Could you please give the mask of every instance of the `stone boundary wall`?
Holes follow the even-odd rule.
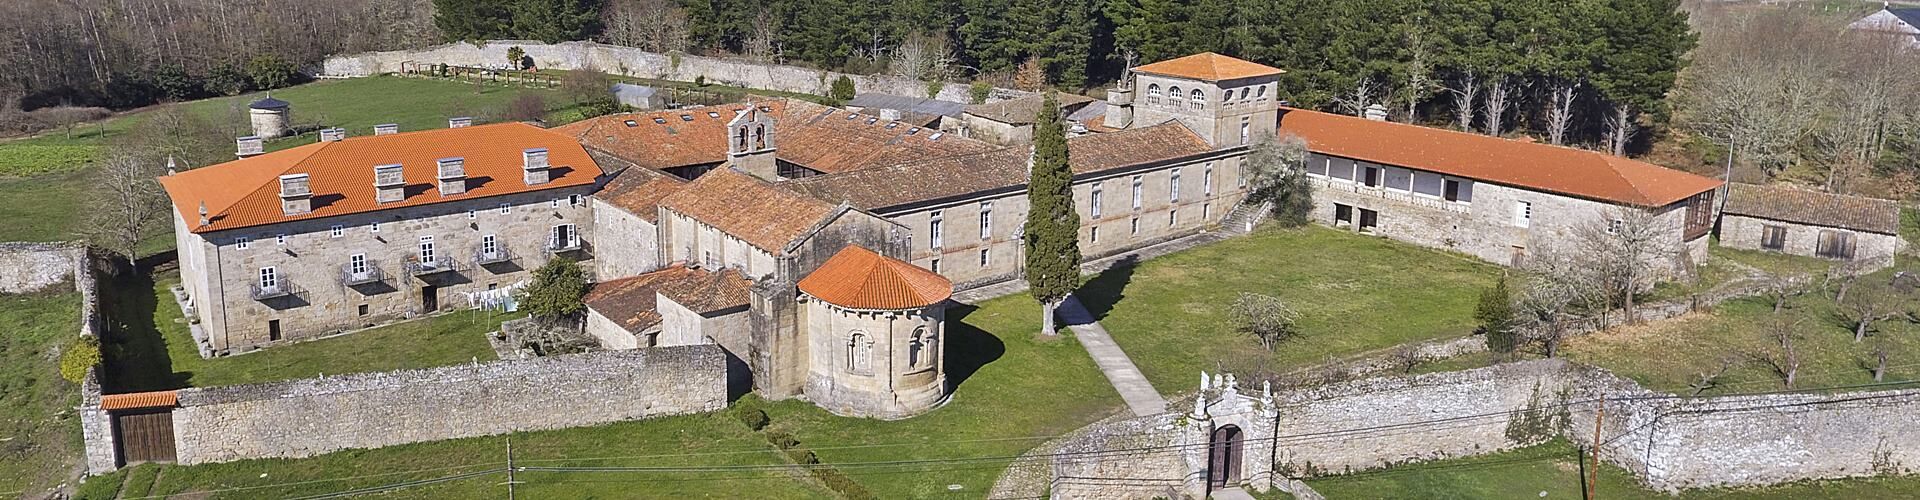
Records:
[[[582,41],[549,44],[539,41],[496,40],[479,43],[456,42],[422,49],[363,53],[328,57],[317,76],[325,78],[360,77],[401,72],[405,64],[445,64],[461,66],[502,67],[507,65],[506,50],[518,46],[540,68],[573,70],[591,66],[615,74],[633,77],[689,82],[703,76],[709,82],[748,88],[818,95],[825,95],[832,82],[842,76],[851,77],[859,92],[874,92],[913,97],[927,97],[928,84],[922,81],[885,75],[859,75],[735,59],[649,52],[637,48]],[[956,102],[970,102],[969,84],[948,81],[934,98]],[[995,87],[988,98],[989,102],[1028,96],[1028,92]]]
[[[1633,472],[1650,489],[1671,492],[1692,488],[1760,486],[1805,480],[1916,473],[1920,468],[1920,435],[1908,431],[1914,415],[1920,415],[1920,389],[1824,394],[1783,394],[1687,398],[1651,391],[1605,370],[1552,359],[1503,364],[1475,370],[1359,380],[1308,389],[1275,391],[1279,424],[1275,476],[1297,478],[1375,470],[1416,462],[1493,453],[1561,437],[1577,443],[1591,443],[1600,397],[1607,400],[1602,428],[1602,459]],[[1170,441],[1176,434],[1168,428],[1179,410],[1174,413],[1135,418],[1113,417],[1039,446],[1003,474],[993,492],[1015,495],[1042,490],[1065,479],[1082,486],[1106,484],[1093,478],[1130,478],[1134,489],[1100,488],[1102,497],[1148,498],[1190,472],[1174,470],[1151,454],[1114,456],[1089,475],[1085,467],[1039,456],[1063,450],[1106,448],[1105,443],[1137,444]]]
[[[0,294],[26,293],[39,290],[77,276],[77,271],[87,266],[87,251],[85,245],[74,242],[39,243],[0,242]],[[86,293],[86,287],[81,292]]]
[[[257,458],[300,458],[337,451],[515,432],[586,426],[652,417],[715,411],[727,406],[725,355],[716,344],[602,352],[429,369],[348,375],[271,383],[181,390],[173,416],[178,463],[187,465]]]

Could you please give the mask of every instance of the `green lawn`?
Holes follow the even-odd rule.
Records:
[[[11,223],[0,225],[0,241],[48,241],[72,239],[82,223],[81,210],[93,160],[111,139],[119,137],[148,116],[146,112],[135,112],[76,127],[70,139],[63,130],[49,131],[35,137],[0,141],[0,219]],[[375,124],[398,123],[403,130],[445,128],[448,116],[487,116],[524,91],[546,95],[555,117],[577,114],[553,90],[484,86],[476,93],[472,84],[426,79],[384,76],[341,80],[326,80],[272,91],[275,97],[293,103],[293,124],[347,127],[351,136],[368,135]],[[248,134],[245,105],[264,94],[254,93],[240,96],[209,99],[180,104],[235,136]],[[268,149],[276,150],[314,142],[318,136],[309,133],[268,142]],[[170,249],[173,240],[158,236],[147,245],[149,253]],[[154,228],[157,235],[171,234],[170,224]]]
[[[483,335],[498,328],[498,323],[518,316],[512,314],[463,311],[390,325],[331,338],[274,347],[250,353],[204,360],[198,355],[187,326],[169,291],[178,281],[177,275],[168,273],[157,283],[142,277],[127,277],[107,284],[102,303],[113,320],[108,337],[108,372],[104,384],[108,392],[128,392],[189,387],[207,387],[314,377],[323,374],[333,375],[452,365],[497,358]]]
[[[78,388],[59,376],[57,352],[69,345],[79,334],[79,295],[70,284],[62,283],[36,293],[0,295],[0,325],[8,325],[0,337],[0,497],[18,496],[10,492],[35,489],[64,480],[65,467],[48,464],[70,464],[78,456],[79,434],[78,420],[71,410],[78,400]]]
[[[1251,234],[1109,271],[1091,279],[1078,295],[1161,393],[1191,390],[1200,371],[1269,369],[1278,372],[1324,361],[1330,356],[1345,356],[1410,342],[1470,334],[1474,326],[1471,313],[1480,289],[1490,285],[1500,269],[1464,256],[1317,226],[1294,229],[1266,228]],[[1234,331],[1225,318],[1230,304],[1241,291],[1278,296],[1300,315],[1301,337],[1279,344],[1273,353],[1265,353],[1254,338]]]
[[[749,395],[742,403],[764,409],[772,416],[769,431],[790,432],[828,464],[1015,456],[1053,436],[1079,428],[1120,408],[1120,399],[1072,337],[1037,339],[1039,308],[1022,294],[950,310],[946,366],[950,382],[957,385],[949,405],[900,422],[837,417],[803,401],[765,402]],[[504,439],[496,437],[453,440],[338,453],[302,460],[260,460],[186,467],[161,466],[158,475],[138,468],[97,480],[86,489],[95,498],[111,498],[124,481],[128,492],[158,494],[215,491],[211,498],[267,498],[322,493],[484,470],[505,460]],[[515,434],[515,464],[561,467],[757,465],[785,464],[762,435],[750,431],[728,413],[646,420],[597,427]],[[717,472],[611,472],[589,473],[529,472],[518,474],[519,493],[527,498],[683,498],[687,497],[830,498],[812,479],[794,478],[783,469],[752,468]],[[840,470],[881,498],[981,498],[1011,460],[989,460],[893,466],[847,465]],[[494,475],[444,484],[407,489],[387,496],[401,498],[477,498],[502,496],[504,476]],[[471,467],[236,491],[255,486],[453,467]]]
[[[1546,444],[1502,453],[1408,465],[1388,469],[1308,480],[1309,485],[1328,498],[1441,500],[1446,499],[1579,499],[1585,486],[1575,445],[1557,440]],[[1601,469],[1594,493],[1602,498],[1757,499],[1843,498],[1872,499],[1912,498],[1920,494],[1920,477],[1807,482],[1764,488],[1690,490],[1674,497],[1642,488],[1625,470],[1606,464]]]

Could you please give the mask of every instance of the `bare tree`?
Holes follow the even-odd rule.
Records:
[[[1381,90],[1381,86],[1372,76],[1360,78],[1349,91],[1334,97],[1335,103],[1348,113],[1357,116],[1363,116],[1366,109],[1375,103]]]
[[[778,62],[780,58],[780,52],[777,40],[778,30],[777,22],[769,12],[762,12],[754,18],[752,24],[753,32],[743,45],[743,55],[750,59],[766,62]]]
[[[1297,327],[1298,314],[1277,297],[1247,292],[1241,292],[1229,309],[1229,320],[1240,331],[1257,338],[1266,350],[1272,351],[1277,343],[1295,337],[1300,333]]]
[[[1862,342],[1876,323],[1904,314],[1903,304],[1895,295],[1886,293],[1881,289],[1856,290],[1846,301],[1840,303],[1839,313],[1852,331],[1854,343]]]
[[[1537,345],[1546,357],[1556,357],[1561,343],[1568,334],[1574,322],[1579,321],[1573,311],[1604,306],[1605,300],[1598,282],[1600,277],[1579,252],[1549,247],[1525,262],[1530,275],[1519,291],[1516,303],[1517,329],[1527,343]]]
[[[1394,368],[1402,373],[1411,374],[1424,360],[1420,353],[1419,344],[1410,344],[1395,348],[1389,355],[1389,360]]]
[[[92,191],[89,196],[88,224],[84,230],[86,238],[96,245],[110,250],[124,258],[130,267],[137,263],[139,243],[165,221],[169,205],[156,178],[165,172],[160,163],[125,154],[113,154],[102,160],[93,175]]]
[[[1455,124],[1457,129],[1465,131],[1471,131],[1480,87],[1476,73],[1472,71],[1466,71],[1455,79],[1455,84],[1446,88],[1452,97],[1455,113]]]
[[[1037,54],[1027,59],[1018,66],[1013,78],[1015,87],[1021,90],[1038,91],[1046,89],[1049,85],[1044,65]]]
[[[950,77],[950,69],[957,59],[950,42],[943,33],[928,34],[915,33],[910,35],[893,51],[888,68],[894,74],[911,79],[929,81],[945,80]]]
[[[103,118],[111,114],[107,109],[95,107],[60,106],[32,111],[31,115],[42,118],[52,125],[64,129],[65,138],[72,139],[74,130],[77,125],[92,120]]]
[[[1793,298],[1806,293],[1807,288],[1796,282],[1793,277],[1774,275],[1770,274],[1763,278],[1765,282],[1761,284],[1761,293],[1773,303],[1772,312],[1777,313],[1781,312],[1789,301]]]
[[[1615,105],[1607,121],[1607,144],[1612,155],[1619,156],[1626,156],[1626,150],[1638,128],[1632,108],[1628,104],[1620,103]]]
[[[1579,83],[1561,81],[1556,83],[1549,93],[1546,115],[1546,127],[1549,143],[1556,145],[1565,145],[1567,133],[1573,119],[1574,111],[1574,104],[1578,95]]]
[[[603,11],[603,23],[605,28],[601,37],[609,43],[640,48],[646,50],[656,52],[685,51],[691,45],[687,14],[670,0],[612,0]]]
[[[1406,30],[1402,41],[1406,56],[1406,62],[1404,66],[1406,77],[1398,97],[1405,110],[1403,120],[1409,123],[1419,123],[1418,106],[1432,95],[1436,86],[1433,73],[1434,48],[1427,29],[1422,26]]]
[[[1696,381],[1688,384],[1692,390],[1691,395],[1698,396],[1702,393],[1718,386],[1719,379],[1737,362],[1733,356],[1723,356],[1719,361],[1716,369],[1698,372]]]
[[[1792,389],[1796,386],[1798,372],[1801,366],[1801,359],[1795,342],[1798,336],[1797,332],[1799,325],[1798,321],[1791,321],[1784,319],[1775,319],[1764,324],[1763,327],[1769,337],[1774,338],[1775,346],[1773,350],[1754,353],[1753,357],[1766,365],[1781,378],[1786,389]]]
[[[1578,249],[1588,271],[1595,275],[1591,281],[1607,298],[1609,304],[1621,307],[1627,323],[1637,323],[1636,296],[1651,289],[1658,281],[1672,275],[1666,267],[1682,251],[1676,244],[1680,228],[1661,223],[1658,216],[1651,211],[1634,208],[1618,208],[1577,229]]]
[[[1486,90],[1487,94],[1483,102],[1485,131],[1486,135],[1499,136],[1504,132],[1504,118],[1512,98],[1521,85],[1508,75],[1502,75],[1492,81]]]

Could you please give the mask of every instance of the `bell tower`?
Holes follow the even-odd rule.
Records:
[[[765,180],[772,181],[779,180],[776,157],[775,122],[771,107],[754,104],[743,110],[736,111],[736,116],[728,122],[728,162],[730,167],[738,169]]]

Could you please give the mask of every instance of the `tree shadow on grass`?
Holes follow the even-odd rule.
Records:
[[[995,335],[965,322],[967,316],[978,310],[975,305],[957,304],[947,308],[945,315],[946,341],[944,352],[947,358],[945,363],[947,384],[950,393],[984,366],[1001,358],[1006,352],[1005,343]]]
[[[1087,280],[1080,288],[1075,291],[1074,295],[1095,321],[1103,320],[1116,304],[1125,297],[1124,291],[1130,283],[1139,263],[1138,256],[1128,255],[1118,260],[1105,270]]]
[[[150,273],[137,271],[101,279],[100,303],[104,323],[102,384],[104,393],[119,393],[175,389],[189,386],[192,373],[174,372],[166,341],[154,320],[159,307],[178,307],[174,304],[159,304],[157,286]]]

